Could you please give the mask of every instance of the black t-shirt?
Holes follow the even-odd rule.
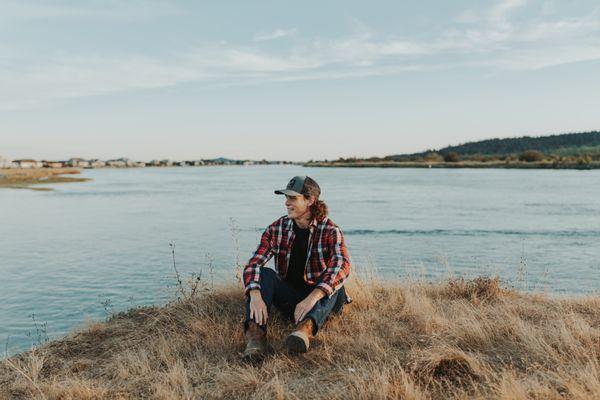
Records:
[[[285,280],[293,287],[298,290],[304,290],[312,287],[304,281],[304,274],[308,253],[308,243],[310,231],[310,228],[303,229],[299,228],[295,221],[293,221],[293,228],[295,236],[292,246],[288,268]]]

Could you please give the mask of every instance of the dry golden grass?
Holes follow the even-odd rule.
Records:
[[[242,326],[244,298],[239,286],[220,287],[179,303],[131,310],[116,316],[106,323],[92,323],[85,328],[35,350],[15,356],[0,363],[0,398],[91,399],[308,399],[397,399],[600,399],[600,298],[559,299],[538,294],[523,294],[501,288],[497,279],[453,280],[437,284],[414,281],[392,284],[352,276],[347,288],[354,300],[341,315],[329,320],[306,355],[290,356],[283,349],[283,338],[292,328],[279,314],[273,313],[268,334],[276,352],[259,365],[250,365],[239,361],[244,345]]]
[[[78,182],[89,181],[89,178],[83,178],[65,177],[61,175],[69,175],[80,174],[80,170],[73,168],[15,168],[11,169],[0,169],[0,188],[16,188],[21,189],[23,188],[35,190],[53,190],[48,188],[32,186],[31,185],[71,182]]]

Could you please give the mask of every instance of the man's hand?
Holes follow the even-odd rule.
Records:
[[[258,325],[262,325],[266,324],[268,317],[268,313],[266,305],[261,297],[260,290],[254,289],[249,292],[250,296],[250,301],[249,305],[250,309],[250,319],[254,319],[254,320]]]
[[[297,324],[303,320],[306,315],[316,304],[319,300],[326,295],[319,289],[315,289],[303,300],[296,305],[294,315],[295,323]]]

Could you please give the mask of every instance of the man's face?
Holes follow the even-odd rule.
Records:
[[[307,199],[303,196],[295,196],[285,195],[286,198],[285,203],[287,210],[289,218],[296,219],[304,217],[310,215],[309,207],[313,203],[312,198]]]

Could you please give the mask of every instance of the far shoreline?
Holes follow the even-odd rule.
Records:
[[[534,162],[512,162],[508,163],[504,162],[313,162],[302,165],[306,167],[330,168],[334,167],[345,168],[423,168],[428,169],[432,168],[463,169],[545,169],[580,170],[585,170],[600,169],[600,162],[593,162],[585,164],[572,163]]]

